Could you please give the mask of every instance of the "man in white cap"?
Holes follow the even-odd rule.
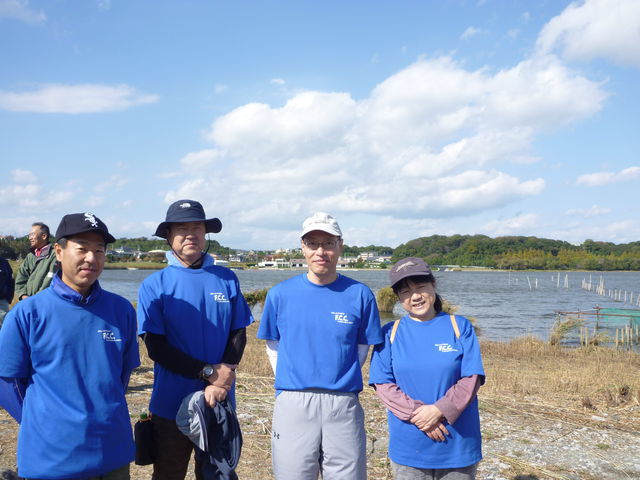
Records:
[[[366,443],[363,411],[357,396],[363,387],[361,366],[366,359],[369,345],[382,343],[379,315],[374,295],[368,287],[337,272],[337,264],[343,248],[342,232],[335,218],[328,214],[319,212],[304,221],[301,237],[302,250],[308,265],[308,271],[278,284],[268,292],[257,337],[267,341],[267,350],[275,375],[276,400],[273,415],[272,458],[274,474],[277,480],[315,480],[321,470],[324,480],[366,480]]]

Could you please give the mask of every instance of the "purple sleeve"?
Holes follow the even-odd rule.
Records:
[[[439,409],[450,424],[454,424],[460,415],[474,398],[481,384],[481,376],[477,375],[473,375],[460,378],[456,384],[449,388],[443,397],[436,401],[434,405]]]
[[[422,401],[412,399],[408,396],[394,383],[386,383],[384,384],[375,384],[374,387],[378,397],[386,407],[390,411],[399,419],[405,421],[409,421],[415,409],[424,404]]]

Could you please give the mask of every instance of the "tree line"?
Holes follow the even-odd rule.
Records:
[[[424,258],[429,264],[440,265],[477,266],[506,269],[542,269],[551,270],[566,269],[589,270],[640,270],[640,241],[624,244],[596,241],[589,239],[578,246],[565,241],[523,236],[508,236],[492,238],[484,235],[455,235],[451,236],[434,235],[411,240],[394,249],[390,247],[371,245],[363,247],[345,245],[344,256],[357,256],[360,252],[371,251],[383,255],[391,255],[394,262],[404,257],[411,256]],[[29,251],[29,243],[26,237],[17,237],[7,236],[0,239],[0,256],[10,260],[24,258]],[[152,250],[169,248],[164,239],[138,238],[119,238],[109,249],[114,249],[124,246],[145,252]],[[221,245],[215,240],[211,240],[209,252],[226,257],[236,250]]]
[[[550,270],[565,269],[588,270],[640,270],[640,242],[633,242],[625,244],[587,240],[578,246],[564,241],[534,237],[516,236],[509,236],[492,238],[484,235],[458,235],[448,236],[435,235],[427,237],[416,238],[394,249],[392,261],[408,256],[422,257],[430,264],[443,265],[477,266],[506,269],[541,269]]]

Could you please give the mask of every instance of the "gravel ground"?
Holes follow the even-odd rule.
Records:
[[[542,404],[539,399],[523,397],[516,402],[502,398],[487,398],[481,391],[480,396],[484,459],[479,466],[478,480],[512,480],[563,479],[580,480],[640,478],[640,405],[607,412],[570,409],[557,405]],[[269,445],[270,439],[270,415],[273,403],[272,379],[268,377],[256,377],[239,373],[237,390],[238,413],[243,430],[244,442],[242,459],[238,469],[239,477],[244,480],[271,480]],[[368,466],[369,478],[375,480],[391,479],[386,453],[387,444],[385,412],[367,388],[360,397],[365,408],[368,440]],[[153,378],[150,369],[141,368],[133,374],[128,400],[133,422],[139,413],[147,407]],[[15,451],[17,425],[4,411],[0,409],[0,470],[8,469],[15,470]],[[150,467],[132,466],[132,479],[150,479]],[[194,479],[192,472],[187,478]]]

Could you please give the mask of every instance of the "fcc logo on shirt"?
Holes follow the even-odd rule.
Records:
[[[229,301],[223,292],[211,292],[210,294],[216,302],[221,303],[229,303]]]
[[[450,344],[446,343],[443,343],[439,344],[435,344],[439,351],[444,353],[453,352],[457,352],[458,350],[452,347]]]
[[[347,314],[342,312],[332,312],[330,313],[334,316],[334,320],[338,323],[351,325],[355,322],[349,318]]]
[[[118,342],[122,341],[122,339],[116,338],[114,332],[111,330],[97,330],[97,331],[102,337],[104,341],[109,342]]]

